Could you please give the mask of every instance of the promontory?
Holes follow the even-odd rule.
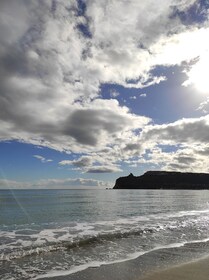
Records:
[[[158,171],[148,171],[140,176],[135,176],[131,173],[129,176],[123,177],[118,178],[115,183],[114,189],[188,189],[186,190],[193,189],[197,190],[204,189],[209,189],[209,173],[190,173],[180,172]]]

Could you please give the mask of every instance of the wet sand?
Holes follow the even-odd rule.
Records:
[[[150,274],[145,277],[139,278],[139,280],[208,280],[209,278],[209,257],[195,261],[182,265],[177,266],[164,270]]]
[[[159,271],[155,267],[155,272],[149,273],[148,271],[142,272],[134,261],[116,265],[104,266],[98,268],[90,268],[82,272],[69,275],[56,277],[42,278],[40,279],[63,280],[93,280],[91,279],[100,280],[107,280],[111,279],[116,280],[174,280],[209,280],[209,257],[202,259],[181,265],[172,266],[172,267]]]
[[[191,250],[187,250],[183,247],[178,248],[160,249],[144,255],[132,260],[114,264],[104,265],[97,267],[91,267],[82,271],[67,275],[60,275],[59,273],[54,275],[43,276],[37,279],[52,280],[93,280],[91,279],[100,280],[107,280],[111,279],[116,280],[209,280],[209,256],[203,258],[203,254],[199,255],[199,260],[196,251],[191,254]]]

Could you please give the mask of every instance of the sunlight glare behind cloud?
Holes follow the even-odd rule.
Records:
[[[209,93],[209,85],[208,72],[209,58],[209,54],[207,49],[207,52],[199,58],[198,62],[192,66],[192,67],[188,73],[187,74],[189,78],[183,85],[185,86],[194,85],[194,86],[198,91],[202,93],[207,94]]]

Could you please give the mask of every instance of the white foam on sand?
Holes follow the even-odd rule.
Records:
[[[40,275],[35,278],[34,279],[34,280],[39,279],[49,278],[61,276],[65,276],[70,275],[75,273],[80,272],[88,268],[101,267],[99,266],[106,265],[115,264],[136,259],[141,256],[148,253],[158,250],[162,249],[173,248],[181,247],[185,245],[185,243],[174,243],[166,246],[159,246],[152,249],[152,250],[140,252],[137,252],[127,255],[127,258],[123,259],[116,260],[111,262],[91,262],[86,264],[71,268],[70,270],[53,270],[49,271],[45,274]]]
[[[49,278],[59,276],[65,276],[78,272],[82,271],[90,267],[99,267],[105,263],[96,262],[92,262],[92,263],[81,265],[80,265],[69,270],[52,270],[48,272],[45,274],[37,276],[34,280],[38,279]]]

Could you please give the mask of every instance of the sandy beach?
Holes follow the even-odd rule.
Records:
[[[168,269],[153,273],[144,277],[140,278],[140,280],[208,280],[209,278],[209,257],[195,261],[182,265],[176,266]]]
[[[58,280],[106,280],[110,279],[119,280],[209,280],[209,256],[202,257],[194,260],[188,259],[186,263],[179,260],[179,255],[181,248],[176,248],[172,249],[159,250],[155,251],[151,254],[146,254],[136,259],[119,263],[111,264],[107,265],[103,265],[99,267],[92,267],[82,271],[75,273],[67,275],[48,275],[48,277],[41,277],[37,279],[45,280],[49,279]],[[150,262],[152,259],[152,264],[150,267]],[[169,256],[173,257],[169,260]],[[176,254],[173,252],[176,251]]]

